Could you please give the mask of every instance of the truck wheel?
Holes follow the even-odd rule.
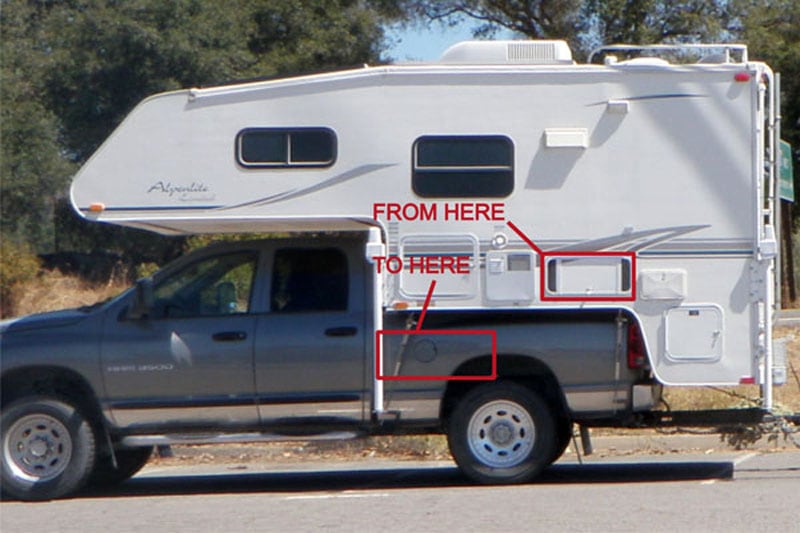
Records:
[[[550,462],[555,452],[555,423],[548,404],[535,392],[514,382],[497,382],[477,387],[466,394],[454,409],[448,425],[448,441],[452,455],[463,472],[474,481],[487,484],[515,483],[526,482],[536,477]]]
[[[152,455],[153,447],[147,445],[146,447],[124,448],[115,448],[114,453],[117,466],[115,467],[111,455],[105,455],[98,457],[93,471],[89,480],[89,484],[93,486],[111,486],[121,483],[133,476],[144,467]]]
[[[82,487],[93,467],[95,454],[94,434],[86,418],[73,406],[60,400],[43,397],[29,397],[14,402],[4,409],[0,425],[2,429],[2,491],[6,495],[23,500],[41,500],[57,498],[73,492]]]
[[[563,454],[569,445],[572,439],[573,429],[573,424],[571,420],[567,419],[559,419],[556,424],[556,443],[555,443],[553,456],[549,463],[551,464],[557,461]]]

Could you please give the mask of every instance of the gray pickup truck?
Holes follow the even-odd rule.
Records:
[[[365,235],[237,241],[214,245],[184,257],[114,299],[94,306],[25,317],[2,323],[2,491],[7,496],[28,500],[57,498],[86,486],[116,483],[131,477],[146,463],[155,444],[331,439],[369,435],[446,433],[453,456],[466,475],[482,483],[514,483],[532,479],[562,454],[572,435],[573,424],[623,425],[638,411],[651,408],[655,390],[636,323],[618,309],[575,312],[516,310],[435,310],[427,312],[423,329],[418,310],[381,310],[383,324],[376,328],[372,266],[365,257]],[[382,405],[376,407],[376,342],[382,344]]]

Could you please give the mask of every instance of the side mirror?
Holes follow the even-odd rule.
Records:
[[[127,315],[129,319],[138,320],[146,317],[151,311],[154,306],[154,288],[152,278],[148,277],[139,280],[136,282],[134,299]]]

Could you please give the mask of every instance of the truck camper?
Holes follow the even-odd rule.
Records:
[[[76,489],[96,470],[121,480],[136,471],[142,451],[156,444],[285,438],[325,438],[382,433],[446,433],[455,459],[466,474],[483,483],[528,481],[560,456],[572,436],[573,424],[627,426],[663,421],[657,410],[663,386],[760,384],[767,411],[771,406],[773,374],[772,320],[775,312],[776,212],[777,86],[769,66],[749,59],[744,45],[608,48],[598,62],[578,65],[562,41],[486,41],[458,43],[434,63],[391,65],[158,94],[139,104],[76,175],[70,192],[74,208],[87,219],[167,234],[292,232],[292,238],[230,243],[187,257],[86,316],[56,317],[60,348],[37,351],[31,331],[41,339],[46,317],[20,319],[3,332],[4,445],[23,451],[3,454],[4,488],[23,498],[50,497]],[[41,443],[25,439],[30,413],[39,413],[56,426],[75,410],[86,423],[62,438],[97,440],[97,456],[45,463]],[[67,322],[95,340],[88,354],[64,326]],[[59,399],[53,407],[39,392],[55,387]],[[221,357],[229,357],[225,375],[213,381]],[[335,237],[310,237],[308,232],[334,232]]]

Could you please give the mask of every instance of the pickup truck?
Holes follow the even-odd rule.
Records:
[[[453,457],[466,475],[481,483],[512,483],[530,480],[562,455],[577,424],[625,425],[636,412],[650,409],[658,397],[635,320],[613,307],[593,311],[513,310],[382,309],[375,314],[376,286],[363,232],[348,235],[257,239],[216,244],[185,256],[111,300],[93,306],[29,316],[2,322],[2,493],[25,501],[57,498],[92,485],[118,483],[135,474],[147,462],[154,445],[275,440],[337,439],[380,434],[446,434]],[[382,384],[382,398],[375,394],[376,383]]]

